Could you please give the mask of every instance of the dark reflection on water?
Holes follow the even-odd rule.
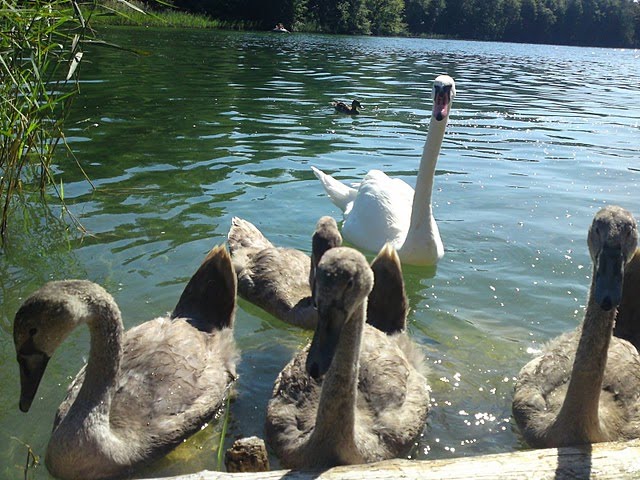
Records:
[[[637,212],[640,89],[632,79],[640,77],[640,55],[634,51],[431,40],[128,29],[108,31],[109,40],[151,51],[149,58],[103,49],[88,52],[81,90],[67,134],[74,152],[98,190],[92,191],[70,159],[61,154],[58,167],[71,208],[92,235],[77,242],[49,224],[32,229],[22,247],[2,256],[2,353],[0,419],[0,477],[17,478],[26,454],[17,437],[43,456],[54,414],[69,381],[87,356],[87,331],[77,331],[53,359],[30,414],[17,412],[18,381],[11,335],[11,320],[23,297],[49,278],[86,277],[104,284],[116,297],[128,327],[171,310],[188,278],[211,246],[224,242],[233,215],[255,222],[274,243],[309,250],[309,237],[319,215],[341,215],[324,195],[308,166],[315,165],[348,182],[356,182],[367,170],[378,167],[413,184],[429,121],[431,81],[444,71],[456,78],[458,94],[439,161],[433,203],[447,253],[437,269],[405,268],[410,305],[409,331],[426,350],[431,367],[433,409],[423,435],[410,455],[422,459],[507,451],[523,447],[509,417],[514,375],[544,341],[576,325],[581,317],[590,271],[585,232],[597,207],[615,202]],[[263,435],[265,408],[276,374],[310,335],[283,324],[241,300],[235,333],[243,354],[236,395],[231,404],[226,447],[238,436]],[[144,474],[161,476],[215,467],[221,422],[217,421]],[[335,115],[331,100],[359,98],[366,108],[358,118]],[[35,471],[34,478],[49,478],[42,466]]]

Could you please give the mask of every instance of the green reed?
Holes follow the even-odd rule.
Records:
[[[219,471],[223,470],[225,451],[225,440],[229,422],[230,416],[230,411],[231,393],[227,393],[226,404],[224,408],[222,424],[219,440],[216,459],[217,459],[217,468]]]
[[[99,5],[98,12],[93,19],[93,25],[114,25],[160,27],[205,28],[232,30],[251,30],[257,27],[256,22],[242,21],[227,21],[216,19],[206,16],[178,10],[163,2],[159,1],[150,6],[131,0],[126,3],[116,0],[106,0]]]
[[[83,56],[81,47],[86,37],[87,24],[82,12],[82,4],[77,1],[34,1],[2,0],[0,5],[0,240],[4,244],[9,223],[16,208],[25,201],[25,193],[38,189],[44,202],[46,187],[53,181],[52,160],[57,146],[64,141],[63,125],[77,90],[77,68]],[[57,186],[56,191],[64,210],[64,200]]]
[[[27,453],[25,463],[23,468],[22,466],[22,471],[24,480],[29,480],[33,473],[34,469],[40,465],[40,459],[33,451],[30,445],[29,445],[18,438],[12,436],[11,439],[23,445]]]

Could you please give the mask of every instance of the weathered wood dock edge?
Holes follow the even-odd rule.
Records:
[[[155,480],[268,480],[275,479],[298,480],[335,480],[340,479],[365,480],[391,479],[450,480],[466,479],[519,480],[537,480],[552,479],[556,480],[597,479],[640,479],[640,439],[627,442],[604,443],[581,447],[530,450],[507,453],[426,461],[416,461],[395,459],[371,464],[331,468],[324,471],[297,471],[283,470],[255,473],[232,473],[204,471],[198,473],[164,478]]]

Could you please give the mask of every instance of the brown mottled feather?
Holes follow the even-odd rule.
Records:
[[[110,391],[111,404],[105,424],[91,413],[84,418],[87,405],[73,405],[86,379],[87,367],[83,367],[72,382],[66,396],[58,410],[47,455],[47,466],[53,474],[62,478],[108,478],[129,475],[136,468],[168,452],[212,418],[221,406],[236,376],[235,366],[238,358],[232,331],[235,293],[235,277],[229,256],[223,246],[212,250],[185,289],[172,317],[160,317],[128,330],[122,337],[120,366],[115,375],[115,385],[100,385],[100,376],[93,375],[91,390]],[[95,332],[112,330],[106,325],[121,323],[119,311],[112,297],[101,287],[88,281],[51,282],[30,297],[31,306],[16,314],[16,341],[22,339],[36,328],[34,322],[49,318],[48,325],[40,322],[39,327],[55,336],[57,328],[71,329],[85,320],[74,316],[104,309],[113,311],[113,320],[104,320],[100,313],[91,321],[92,345],[89,363],[96,341],[117,342],[116,338],[94,337]],[[100,364],[94,362],[94,373],[100,373]],[[64,308],[49,315],[43,310]],[[101,400],[95,406],[100,410]]]
[[[429,407],[429,389],[426,378],[426,362],[423,354],[404,332],[393,335],[388,335],[368,324],[363,324],[357,335],[352,332],[353,325],[364,320],[365,307],[362,305],[359,319],[351,318],[343,327],[336,348],[342,352],[340,356],[336,353],[327,373],[315,380],[308,372],[307,359],[310,354],[310,345],[298,353],[277,377],[267,413],[266,432],[267,440],[284,465],[293,468],[313,468],[358,462],[373,462],[402,455],[412,447],[414,439],[422,432]],[[339,358],[346,358],[343,353],[358,346],[360,352],[355,354],[358,365],[354,399],[347,401],[354,365],[334,362]],[[352,439],[335,438],[336,422],[342,426],[349,421],[351,407],[355,415]],[[320,418],[319,411],[323,390],[330,383],[332,392],[324,397],[330,404],[323,409],[331,412],[330,417]],[[333,303],[345,301],[339,293],[326,302],[341,311],[350,307]],[[353,249],[338,248],[330,250],[331,260]],[[317,422],[329,422],[320,428],[323,433],[317,433]],[[346,297],[350,291],[359,291],[360,287],[354,286],[352,290],[344,290]],[[350,445],[345,452],[338,444]],[[325,292],[329,276],[324,275]],[[362,336],[360,341],[350,335]]]
[[[318,222],[312,238],[312,253],[311,257],[296,249],[274,247],[251,222],[236,217],[232,221],[232,225],[228,235],[229,248],[238,278],[238,292],[241,297],[258,306],[282,321],[308,329],[314,329],[317,322],[317,313],[313,305],[312,289],[315,265],[327,250],[341,245],[342,240],[334,219],[323,216]],[[386,244],[371,264],[375,278],[374,287],[368,299],[368,322],[386,333],[395,333],[405,329],[408,305],[399,257],[393,248]]]
[[[618,206],[606,206],[596,213],[587,237],[593,268],[584,319],[577,330],[560,336],[549,344],[540,356],[532,360],[521,369],[515,387],[513,406],[514,417],[526,441],[533,447],[560,447],[606,441],[619,441],[640,437],[640,356],[635,347],[625,340],[612,336],[617,307],[624,297],[623,286],[624,272],[636,251],[638,238],[636,221],[628,211]]]

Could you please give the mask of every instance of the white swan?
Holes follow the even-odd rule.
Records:
[[[589,231],[588,240],[593,266],[591,285],[583,323],[576,331],[560,336],[549,345],[543,354],[523,367],[516,383],[513,405],[514,417],[526,441],[533,447],[559,447],[607,441],[626,440],[640,437],[640,354],[629,342],[612,336],[617,307],[622,297],[623,271],[635,252],[638,238],[636,223],[629,211],[610,205],[597,212]]]
[[[346,240],[359,247],[371,251],[379,251],[385,243],[389,243],[397,250],[402,262],[417,265],[435,265],[444,254],[444,249],[437,225],[432,213],[431,199],[436,165],[455,94],[455,81],[446,74],[435,78],[433,89],[433,106],[427,139],[424,147],[417,177],[415,190],[403,180],[390,178],[380,170],[370,170],[357,189],[346,185],[312,166],[313,172],[320,181],[332,202],[344,212],[343,235]]]
[[[51,281],[29,297],[16,314],[14,325],[14,340],[20,367],[21,388],[20,409],[25,412],[29,410],[48,361],[56,349],[73,329],[84,323],[88,325],[91,341],[88,363],[71,383],[66,398],[59,407],[46,454],[46,465],[51,474],[58,478],[87,480],[127,476],[135,469],[166,453],[196,431],[217,412],[236,377],[235,368],[238,357],[232,331],[235,308],[236,282],[229,255],[223,247],[216,247],[209,254],[187,285],[173,313],[144,323],[124,333],[120,312],[113,298],[100,285],[84,280]]]
[[[284,466],[292,468],[319,468],[337,465],[371,462],[399,456],[407,452],[423,429],[429,406],[429,387],[423,373],[426,369],[423,356],[404,333],[388,335],[366,323],[367,298],[373,286],[373,273],[363,255],[351,248],[337,247],[327,251],[318,263],[314,294],[319,318],[311,345],[297,354],[278,376],[267,411],[266,438]],[[393,258],[396,270],[400,271],[400,261],[392,248],[387,247],[380,253]]]

